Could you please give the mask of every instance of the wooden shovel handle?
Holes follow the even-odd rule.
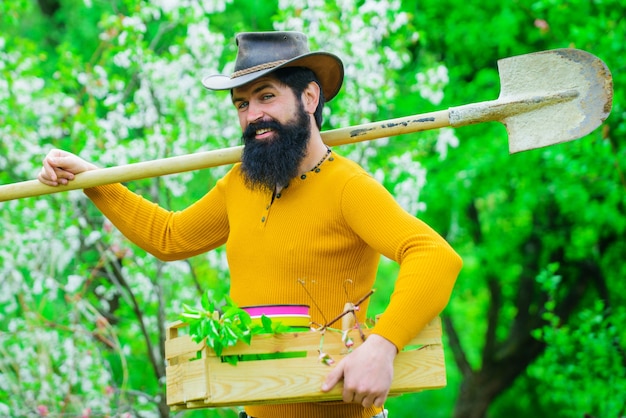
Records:
[[[323,132],[322,136],[326,145],[333,146],[451,126],[455,127],[490,121],[498,121],[505,124],[509,137],[509,148],[512,153],[546,146],[579,138],[596,129],[608,116],[612,107],[613,87],[611,72],[601,60],[585,51],[568,48],[523,55],[498,61],[502,88],[498,100],[467,105],[440,111]],[[54,187],[43,185],[36,180],[0,186],[0,202],[19,198],[43,195],[67,190],[82,189],[106,184],[123,182],[234,163],[241,159],[241,146],[225,149],[85,172],[67,185]],[[552,122],[539,126],[537,121]]]
[[[243,146],[227,148],[197,153],[88,171],[77,175],[74,179],[66,185],[52,186],[45,185],[37,180],[32,180],[4,185],[0,186],[0,202],[28,197],[33,197],[71,190],[82,189],[108,184],[125,182],[236,163],[240,160]],[[359,142],[449,126],[449,110],[444,110],[430,113],[400,118],[322,132],[322,138],[327,145],[333,146]]]

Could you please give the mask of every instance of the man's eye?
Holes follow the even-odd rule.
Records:
[[[237,109],[242,110],[246,108],[248,106],[248,102],[241,102],[237,105]]]
[[[274,95],[269,93],[262,95],[263,100],[268,100],[274,97]]]

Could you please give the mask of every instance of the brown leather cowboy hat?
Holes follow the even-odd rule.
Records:
[[[313,71],[320,82],[323,93],[326,101],[330,101],[339,92],[344,76],[343,64],[337,56],[324,52],[309,52],[306,34],[298,32],[248,32],[237,34],[236,39],[238,47],[238,52],[233,75],[213,75],[205,77],[202,82],[205,87],[212,90],[227,90],[244,85],[282,67],[305,67]]]

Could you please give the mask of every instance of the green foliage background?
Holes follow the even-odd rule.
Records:
[[[625,257],[626,253],[625,181],[625,7],[618,1],[548,0],[463,2],[456,0],[355,1],[261,1],[7,0],[0,3],[0,184],[34,179],[45,152],[54,147],[71,150],[106,167],[237,145],[239,133],[228,95],[204,91],[199,82],[205,74],[229,73],[235,53],[233,35],[239,31],[280,29],[303,30],[311,36],[312,46],[338,53],[346,63],[346,85],[326,111],[325,129],[431,111],[496,98],[499,90],[496,62],[500,58],[553,48],[576,47],[602,57],[614,75],[615,92],[612,115],[600,129],[578,141],[509,156],[504,127],[495,123],[409,135],[340,148],[340,152],[362,163],[391,191],[406,209],[430,223],[460,252],[466,263],[444,316],[447,341],[448,388],[390,399],[387,406],[392,417],[466,417],[499,416],[620,417],[626,415]],[[165,404],[163,346],[166,323],[176,318],[184,302],[196,306],[203,291],[211,289],[217,301],[228,292],[228,274],[222,250],[176,263],[161,263],[128,242],[101,216],[79,190],[45,197],[0,203],[0,416],[237,416],[234,409],[172,414]],[[227,168],[219,168],[135,182],[128,186],[164,206],[177,211],[199,198]],[[383,259],[370,313],[382,313],[392,290],[396,266]]]

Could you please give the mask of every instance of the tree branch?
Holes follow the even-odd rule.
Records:
[[[465,354],[460,341],[459,335],[450,316],[448,315],[442,315],[444,326],[444,331],[448,338],[455,362],[465,379],[468,379],[474,372]]]
[[[143,312],[140,307],[134,293],[122,274],[121,268],[121,264],[113,263],[107,263],[107,269],[113,268],[112,277],[116,278],[115,284],[123,291],[127,294],[130,301],[131,308],[139,323],[140,328],[146,344],[146,349],[156,378],[158,379],[165,374],[164,365],[155,357],[155,353],[153,345],[151,341],[149,332],[145,324]]]
[[[484,363],[492,360],[496,351],[496,335],[498,324],[498,319],[502,305],[502,291],[499,278],[489,274],[487,280],[487,285],[491,296],[487,316],[487,326],[482,358]]]

